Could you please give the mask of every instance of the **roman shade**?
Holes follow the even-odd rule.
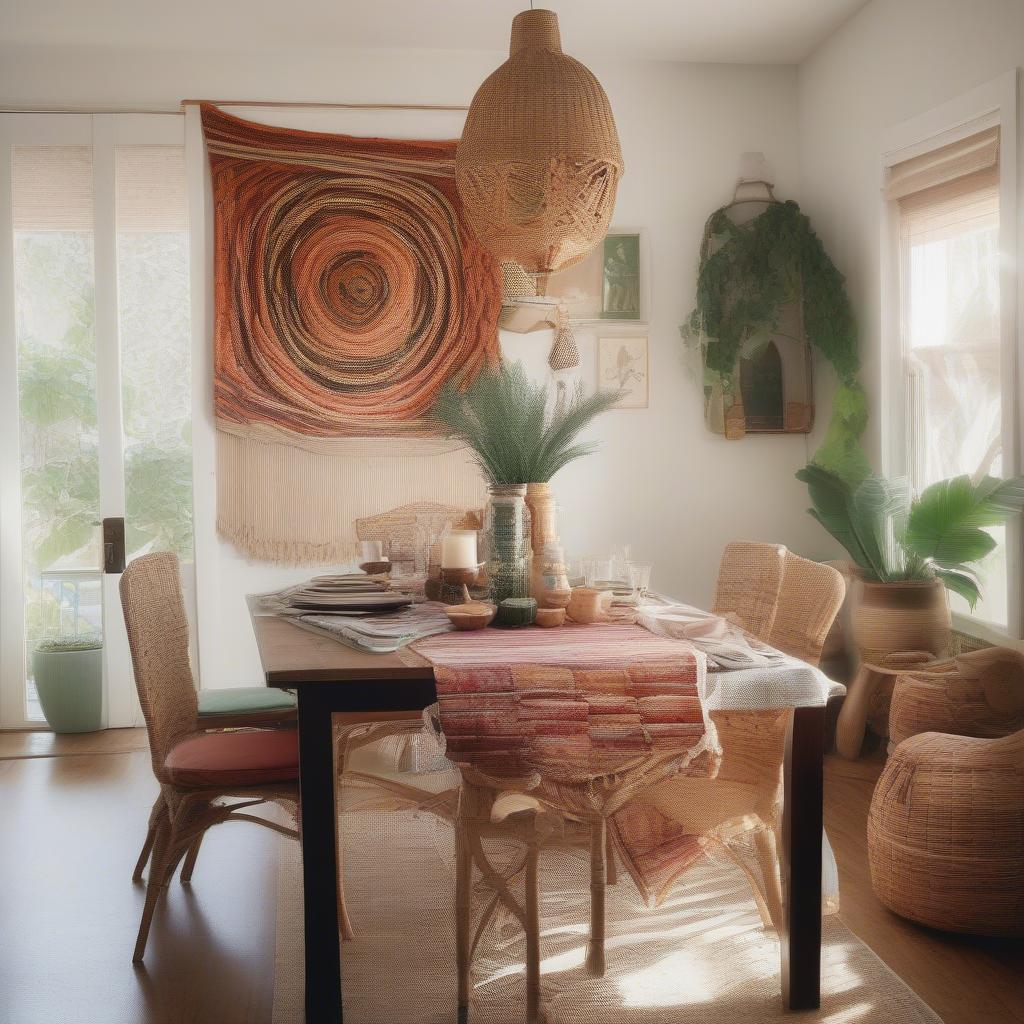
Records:
[[[993,176],[997,176],[1000,134],[997,126],[969,136],[950,144],[893,165],[887,170],[884,194],[888,200],[902,200],[910,195],[941,186],[945,186],[964,178],[988,172]]]

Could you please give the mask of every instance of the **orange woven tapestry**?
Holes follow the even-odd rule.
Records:
[[[500,267],[477,243],[463,216],[454,180],[455,141],[404,141],[313,133],[247,122],[207,104],[202,106],[202,122],[212,170],[215,248],[215,410],[220,436],[218,454],[219,524],[222,532],[250,555],[280,561],[337,561],[349,555],[355,538],[343,516],[366,516],[409,501],[435,500],[478,508],[482,485],[462,450],[433,435],[424,418],[447,378],[469,379],[498,354],[497,325],[502,293]],[[434,461],[420,469],[377,465],[374,460],[421,458]],[[383,493],[376,479],[409,481],[396,492]]]

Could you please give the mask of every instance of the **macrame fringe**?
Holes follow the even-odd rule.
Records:
[[[486,504],[486,483],[466,448],[457,443],[435,439],[316,439],[309,450],[292,434],[271,441],[265,429],[244,437],[245,429],[232,425],[217,430],[218,533],[251,559],[285,565],[354,564],[360,554],[355,521],[415,502],[435,502],[473,510]]]

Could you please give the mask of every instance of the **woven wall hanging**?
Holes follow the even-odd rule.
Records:
[[[213,179],[215,250],[215,411],[218,429],[218,525],[221,533],[252,557],[290,563],[337,562],[352,557],[355,547],[354,520],[410,501],[437,501],[477,508],[486,496],[482,480],[461,445],[435,436],[426,416],[440,387],[450,377],[469,379],[498,355],[497,323],[502,293],[500,266],[475,239],[465,219],[454,180],[455,142],[366,139],[272,127],[244,121],[205,103],[201,113]]]
[[[510,56],[479,88],[471,104],[457,152],[457,182],[467,215],[483,245],[501,260],[515,262],[529,272],[546,275],[576,264],[599,243],[607,232],[624,163],[609,100],[595,77],[586,67],[562,52],[557,15],[549,10],[528,10],[518,14],[512,22]]]

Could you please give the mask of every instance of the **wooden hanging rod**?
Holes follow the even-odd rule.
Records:
[[[408,110],[454,112],[468,112],[468,106],[450,105],[378,103],[343,103],[321,102],[263,101],[215,100],[185,99],[181,103],[182,108],[203,103],[208,103],[221,107],[227,106],[285,108],[309,108],[379,110]]]
[[[175,115],[186,107],[206,102],[219,106],[290,108],[386,110],[397,110],[455,112],[467,112],[468,106],[447,105],[348,103],[269,101],[207,100],[186,99],[181,102],[178,109],[133,107],[81,106],[55,106],[47,107],[25,106],[0,106],[0,113],[21,113],[25,114],[46,113],[89,114],[150,114]]]

